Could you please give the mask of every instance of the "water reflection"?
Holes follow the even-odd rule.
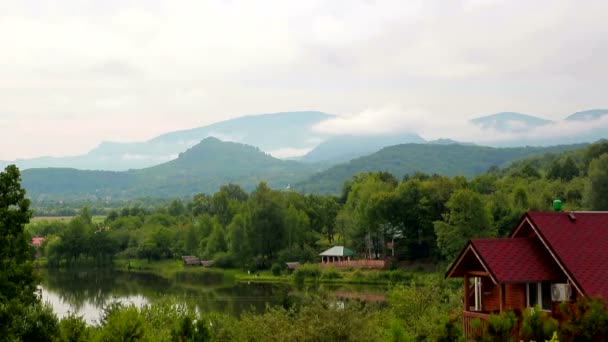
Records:
[[[44,300],[49,302],[58,316],[63,317],[72,311],[84,317],[88,323],[95,324],[99,319],[103,308],[114,301],[140,306],[160,301],[169,297],[173,300],[190,306],[201,312],[221,312],[237,316],[244,311],[263,312],[267,305],[277,305],[288,306],[294,302],[294,298],[307,293],[325,293],[334,294],[339,297],[346,293],[345,299],[359,299],[359,294],[370,294],[376,298],[383,296],[384,288],[376,286],[309,285],[297,290],[286,284],[256,283],[236,283],[215,272],[187,273],[178,273],[173,281],[155,275],[125,272],[108,269],[72,271],[42,270],[41,294]],[[353,293],[358,295],[354,297],[348,297]]]

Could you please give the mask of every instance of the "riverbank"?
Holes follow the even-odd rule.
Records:
[[[436,272],[393,270],[380,270],[347,268],[341,269],[330,267],[322,269],[317,264],[301,265],[304,275],[298,279],[297,271],[289,275],[285,269],[278,275],[274,274],[269,270],[254,271],[254,272],[237,269],[210,268],[198,266],[185,266],[180,260],[170,260],[150,261],[138,259],[125,260],[125,259],[114,260],[114,268],[124,271],[154,274],[169,279],[173,279],[181,274],[208,274],[221,275],[227,280],[238,282],[280,283],[315,282],[329,284],[388,285],[397,283],[424,282],[441,275]]]

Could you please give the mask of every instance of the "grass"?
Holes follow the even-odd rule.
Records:
[[[128,270],[132,272],[150,273],[158,275],[168,279],[173,279],[179,275],[222,275],[226,281],[247,282],[262,282],[291,283],[295,281],[294,275],[283,271],[281,275],[273,275],[270,270],[265,270],[250,272],[239,269],[228,269],[185,266],[178,260],[169,260],[151,261],[136,259],[120,259],[114,261],[115,268],[122,270]],[[413,279],[421,279],[436,273],[417,272],[398,270],[384,270],[354,269],[350,268],[344,269],[327,268],[321,270],[320,276],[314,277],[306,276],[304,281],[331,284],[386,285],[399,282],[409,282]]]
[[[51,221],[67,221],[71,220],[74,216],[35,216],[30,219],[30,223],[35,223]]]

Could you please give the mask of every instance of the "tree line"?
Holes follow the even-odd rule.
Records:
[[[177,258],[183,255],[195,255],[224,267],[269,268],[271,264],[291,261],[316,262],[319,251],[331,245],[344,245],[356,251],[359,257],[372,259],[395,255],[398,259],[411,261],[428,260],[439,262],[452,259],[471,237],[506,237],[527,210],[550,210],[553,199],[561,199],[566,210],[608,210],[608,199],[604,195],[608,189],[608,142],[600,142],[584,149],[523,160],[505,169],[493,168],[472,179],[417,173],[398,179],[388,172],[370,172],[358,174],[345,183],[339,196],[306,195],[294,191],[270,189],[263,181],[249,194],[236,184],[225,184],[213,195],[199,194],[188,200],[176,199],[167,204],[149,208],[134,206],[111,210],[102,222],[94,222],[87,206],[68,222],[51,221],[28,225],[28,233],[32,236],[42,236],[47,238],[39,253],[47,257],[49,265],[57,266],[89,261],[107,265],[115,258],[129,259],[134,258],[153,260]]]

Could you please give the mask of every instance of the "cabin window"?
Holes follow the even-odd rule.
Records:
[[[527,307],[533,307],[537,305],[543,310],[547,311],[551,310],[551,283],[528,283],[526,288],[527,300]]]

